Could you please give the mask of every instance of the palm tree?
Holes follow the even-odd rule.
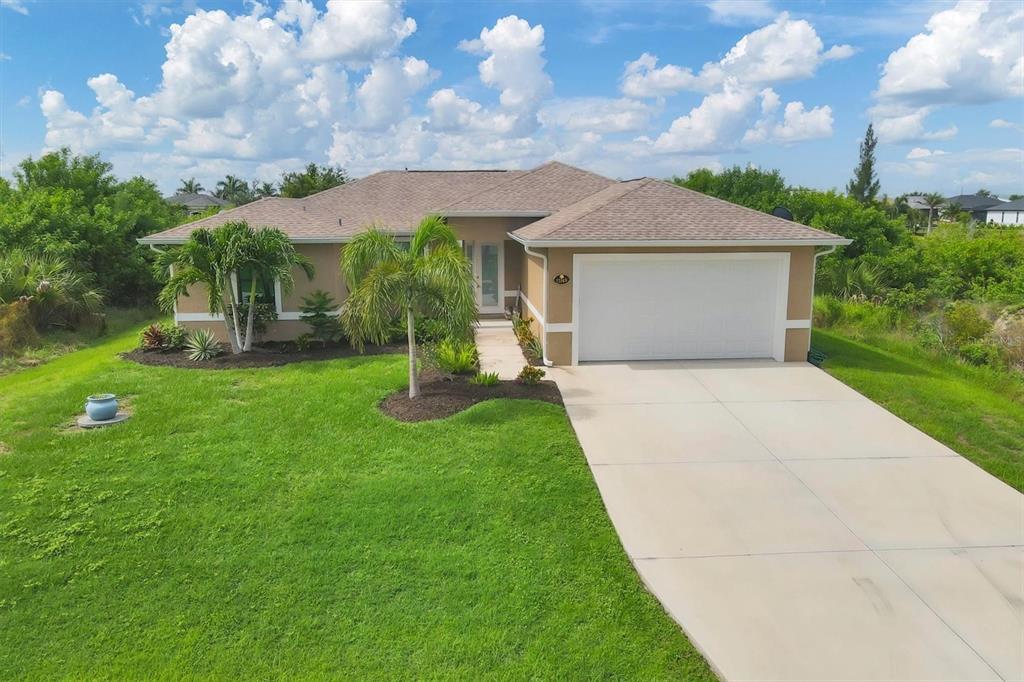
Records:
[[[236,267],[249,269],[252,273],[244,338],[241,342],[243,353],[251,350],[252,345],[258,287],[260,283],[279,281],[283,292],[289,292],[294,285],[293,270],[300,267],[311,281],[315,273],[312,263],[304,256],[296,251],[294,246],[285,233],[276,228],[265,227],[255,230],[244,223],[245,231],[240,233],[241,247]]]
[[[258,183],[254,180],[252,191],[253,195],[260,198],[273,197],[278,196],[277,188],[271,182],[266,182]]]
[[[930,233],[932,229],[933,212],[941,207],[942,207],[946,200],[939,193],[930,193],[924,195],[922,198],[925,204],[928,208],[928,214],[927,233]]]
[[[247,203],[248,195],[248,186],[246,182],[235,176],[231,175],[227,175],[224,180],[218,181],[216,187],[215,196],[230,202],[236,205]]]
[[[200,228],[193,231],[184,245],[162,252],[158,261],[159,265],[171,269],[171,274],[157,300],[164,309],[171,310],[179,296],[187,295],[191,285],[202,284],[207,290],[209,312],[223,315],[228,338],[233,353],[248,352],[252,348],[257,288],[260,282],[280,280],[283,290],[288,291],[294,284],[292,269],[300,266],[311,279],[315,270],[307,259],[296,252],[294,246],[280,229],[267,227],[255,230],[244,221],[227,222],[215,229]],[[243,268],[250,269],[253,273],[244,337],[238,319],[239,301],[233,286],[233,277]]]
[[[204,187],[193,177],[187,180],[181,179],[181,185],[176,192],[178,194],[196,194],[204,192]]]
[[[0,254],[0,305],[23,301],[28,304],[34,326],[39,329],[52,325],[62,325],[74,322],[85,315],[97,312],[102,308],[103,294],[92,286],[91,277],[74,269],[67,260],[53,255],[31,253],[16,248]]]
[[[229,342],[233,353],[241,352],[242,344],[238,330],[237,303],[231,280],[232,273],[237,269],[237,234],[245,224],[229,222],[212,230],[207,228],[199,228],[193,231],[186,242],[180,246],[159,252],[157,263],[162,271],[170,271],[170,276],[158,296],[158,304],[167,311],[173,310],[178,297],[189,295],[189,288],[198,284],[203,286],[207,291],[209,313],[222,313]]]
[[[350,292],[342,316],[342,322],[353,345],[361,350],[366,341],[382,344],[388,340],[388,332],[396,316],[404,314],[408,345],[409,379],[409,397],[416,398],[419,394],[419,381],[416,366],[415,320],[417,315],[427,315],[438,318],[452,336],[463,335],[476,319],[477,307],[474,294],[472,270],[452,229],[438,216],[428,216],[421,223],[412,237],[408,250],[401,248],[392,235],[376,227],[357,235],[343,250],[341,265]]]

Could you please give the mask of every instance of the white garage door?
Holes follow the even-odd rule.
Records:
[[[732,358],[783,358],[789,255],[781,253],[752,254],[711,254],[577,255],[576,262],[577,360],[583,361]]]

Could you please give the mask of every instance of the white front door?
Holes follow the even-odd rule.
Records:
[[[472,264],[479,312],[485,314],[504,313],[504,280],[503,241],[463,241],[463,247],[467,257]]]
[[[577,332],[575,360],[582,361],[731,358],[783,358],[789,263],[788,253],[736,253],[732,254],[668,254],[576,255],[575,283]]]

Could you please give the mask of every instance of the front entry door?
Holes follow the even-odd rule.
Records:
[[[503,242],[482,242],[464,241],[463,246],[467,257],[472,264],[479,312],[483,314],[496,314],[504,312],[503,269]]]

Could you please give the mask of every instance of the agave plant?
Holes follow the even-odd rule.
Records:
[[[212,331],[208,329],[196,329],[189,334],[185,343],[185,347],[188,352],[188,357],[192,360],[198,362],[210,360],[220,354],[222,350]]]
[[[34,324],[38,330],[51,325],[72,323],[84,315],[97,312],[102,309],[103,300],[101,292],[93,286],[89,276],[75,270],[67,260],[52,255],[35,254],[19,249],[0,254],[0,304],[23,300],[28,302]]]

